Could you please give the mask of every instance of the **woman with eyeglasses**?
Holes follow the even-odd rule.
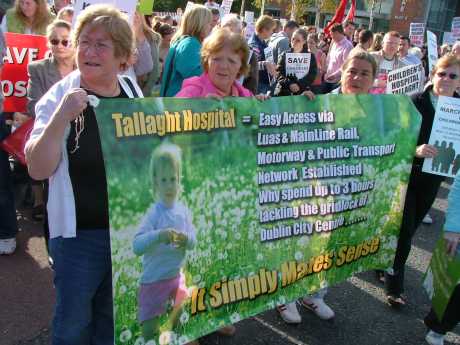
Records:
[[[392,306],[404,306],[406,302],[402,295],[404,283],[404,267],[410,252],[412,237],[433,203],[441,183],[445,179],[441,176],[422,172],[423,163],[425,158],[433,158],[439,153],[434,146],[427,144],[429,140],[435,115],[435,111],[439,96],[459,97],[455,90],[460,86],[460,60],[452,54],[448,54],[439,59],[432,71],[431,82],[425,89],[423,93],[418,94],[413,97],[413,102],[422,116],[422,122],[411,173],[406,197],[402,222],[394,262],[392,268],[388,269],[385,275],[385,283],[388,303]]]
[[[35,106],[36,116],[30,138],[26,144],[25,151],[29,174],[36,179],[49,179],[49,196],[47,204],[50,235],[49,249],[54,262],[54,284],[56,292],[56,304],[53,322],[52,345],[75,344],[86,345],[93,344],[114,345],[111,259],[109,229],[107,183],[100,137],[93,104],[88,104],[91,99],[113,99],[142,97],[142,93],[135,81],[119,74],[126,69],[134,48],[133,32],[126,16],[117,9],[108,5],[91,5],[79,14],[73,31],[72,44],[75,48],[77,69],[52,86]]]
[[[75,69],[74,50],[71,44],[70,37],[71,25],[67,21],[61,20],[56,20],[49,25],[47,29],[47,35],[48,47],[51,52],[51,56],[47,58],[29,63],[28,67],[28,74],[29,78],[27,95],[28,97],[28,111],[30,115],[35,116],[35,106],[39,99],[57,82],[66,76]]]
[[[25,34],[45,35],[47,26],[53,20],[54,16],[49,10],[46,0],[16,0],[14,5],[15,6],[8,10],[2,19],[0,26],[2,32],[11,32]]]

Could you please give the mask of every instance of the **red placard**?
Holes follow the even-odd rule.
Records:
[[[4,66],[2,71],[1,80],[2,90],[5,97],[4,108],[4,112],[27,112],[27,83],[28,83],[27,68],[28,62],[42,59],[46,56],[48,51],[47,44],[47,40],[45,36],[31,35],[27,35],[5,32],[6,50],[6,54],[4,58]]]
[[[0,148],[13,155],[23,164],[26,165],[24,151],[25,145],[30,135],[33,128],[34,123],[34,119],[29,119],[11,134],[2,141],[0,143]]]

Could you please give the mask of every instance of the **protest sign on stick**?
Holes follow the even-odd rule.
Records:
[[[409,96],[421,91],[423,86],[423,69],[421,64],[416,65],[411,65],[400,68],[389,73],[387,79],[387,87],[386,94],[404,94]]]
[[[341,282],[355,273],[389,266],[393,263],[409,175],[421,120],[415,107],[407,97],[383,95],[321,95],[310,101],[303,97],[280,97],[261,102],[253,98],[196,99],[162,98],[101,100],[95,109],[106,168],[110,221],[115,317],[115,340],[118,345],[128,337],[134,345],[143,334],[138,318],[154,318],[160,326],[153,331],[155,344],[183,344],[231,323],[236,322],[318,290]],[[174,215],[172,243],[155,242],[160,228],[150,225],[149,217],[163,199],[161,182],[153,178],[154,171],[168,172],[178,177],[176,187],[183,192],[174,196]],[[170,269],[175,295],[149,294],[146,298],[157,298],[156,304],[165,306],[157,316],[144,314],[147,299],[137,299],[138,291],[166,274],[165,266],[154,264],[170,253],[180,258]],[[157,158],[164,151],[174,152],[174,166]]]
[[[117,8],[128,16],[130,24],[132,23],[133,17],[136,10],[137,4],[137,0],[75,0],[73,7],[74,8],[74,12],[72,25],[74,28],[76,21],[77,16],[78,17],[79,13],[89,6],[97,4],[108,4],[112,5]],[[148,2],[152,1],[152,7],[153,5],[153,0],[148,0],[147,0],[147,4],[144,4],[145,7],[149,6]]]
[[[231,8],[233,3],[233,0],[223,0],[220,8],[220,12],[222,17],[230,13],[231,12]]]
[[[432,145],[437,148],[438,154],[433,158],[425,158],[422,171],[443,176],[454,177],[460,169],[460,99],[451,97],[439,96],[436,111],[428,144]]]
[[[453,45],[454,44],[456,40],[453,36],[452,32],[444,32],[443,35],[443,44]]]
[[[424,38],[425,24],[423,23],[411,23],[410,26],[410,30],[409,37],[411,41],[411,42],[414,46],[421,47],[423,46]]]
[[[4,66],[2,71],[1,80],[3,94],[5,98],[4,103],[4,112],[27,112],[27,89],[28,81],[27,66],[29,62],[42,59],[47,56],[48,52],[47,41],[46,36],[28,35],[6,32],[5,35],[6,50],[4,60]]]
[[[438,50],[437,39],[436,35],[432,32],[428,30],[427,31],[427,37],[428,51],[429,69],[430,73],[432,71],[438,59]]]
[[[296,76],[298,80],[303,78],[307,75],[310,68],[311,53],[286,53],[286,76]]]
[[[254,12],[250,11],[245,11],[244,21],[248,24],[250,23],[254,23]]]
[[[451,28],[451,32],[454,39],[456,40],[460,39],[460,17],[454,17],[452,20]]]

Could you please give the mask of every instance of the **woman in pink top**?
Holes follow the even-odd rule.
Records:
[[[237,80],[248,71],[248,66],[249,48],[243,36],[233,33],[226,29],[217,29],[204,41],[201,52],[201,56],[204,72],[201,76],[188,78],[183,83],[182,88],[176,96],[185,98],[206,97],[225,97],[229,96],[244,97],[249,97],[253,96],[252,92],[242,86]]]

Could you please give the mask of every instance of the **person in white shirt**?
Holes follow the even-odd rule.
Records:
[[[420,64],[421,60],[415,55],[409,53],[409,49],[411,45],[410,38],[405,36],[401,36],[400,39],[398,51],[399,59],[404,63],[407,65],[413,65]]]

